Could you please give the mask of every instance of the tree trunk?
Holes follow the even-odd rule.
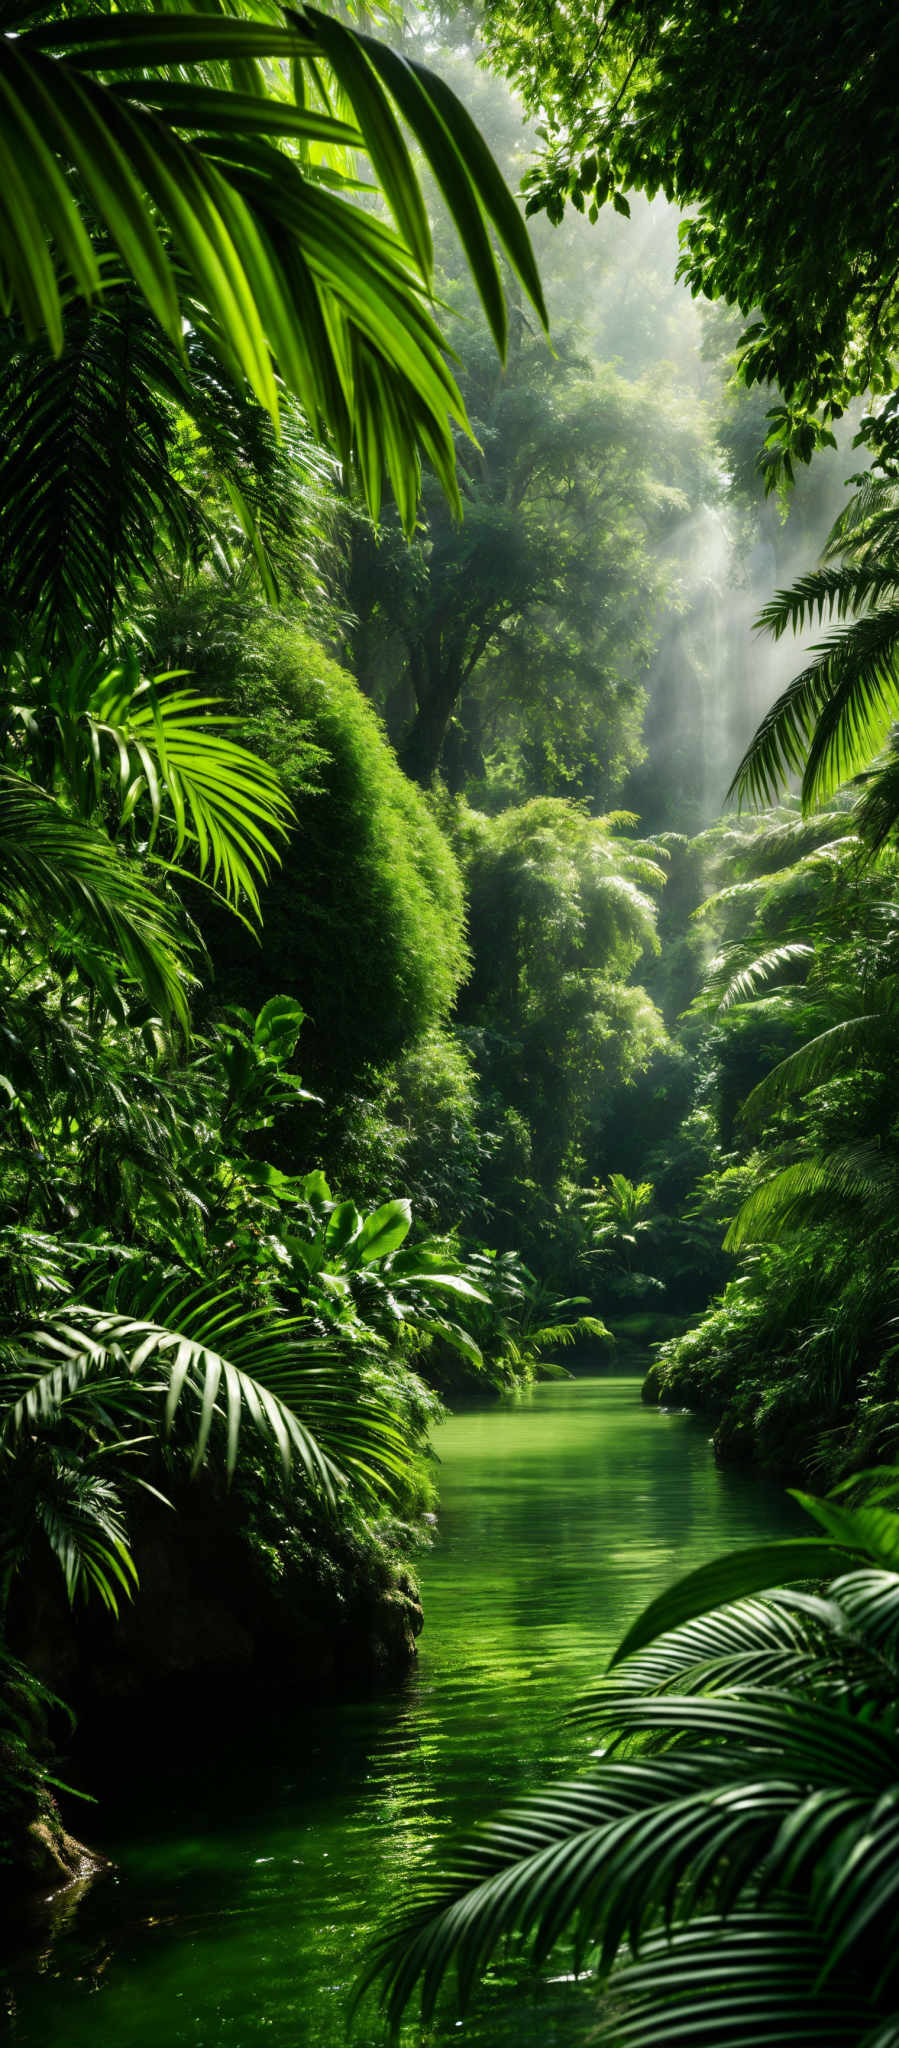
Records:
[[[432,781],[438,769],[445,736],[462,687],[462,673],[454,666],[435,677],[423,677],[421,689],[416,678],[418,708],[412,721],[397,748],[400,765],[409,777],[426,788]]]

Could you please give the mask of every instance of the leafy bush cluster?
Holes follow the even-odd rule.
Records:
[[[892,1452],[899,1415],[893,1326],[897,1262],[895,1219],[897,1102],[893,1056],[897,889],[896,855],[889,842],[872,845],[869,824],[875,790],[885,799],[889,762],[858,795],[804,821],[788,809],[714,834],[722,886],[698,914],[718,945],[686,1023],[706,1104],[707,1154],[688,1201],[696,1223],[715,1222],[737,1266],[719,1299],[694,1330],[661,1347],[651,1383],[662,1398],[704,1407],[718,1416],[718,1447],[727,1455],[757,1456],[774,1469],[834,1475]]]

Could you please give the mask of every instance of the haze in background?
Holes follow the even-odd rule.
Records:
[[[555,334],[575,328],[588,353],[642,388],[664,393],[673,409],[704,414],[711,456],[707,485],[658,547],[668,578],[668,595],[655,617],[656,652],[641,678],[646,694],[644,762],[629,774],[617,800],[639,812],[647,829],[695,830],[719,813],[739,759],[761,717],[804,663],[804,643],[791,637],[777,645],[753,625],[771,594],[814,565],[845,498],[847,479],[864,467],[846,423],[839,451],[820,452],[784,504],[768,496],[754,466],[776,390],[733,388],[731,354],[744,321],[739,314],[692,298],[686,286],[676,281],[679,215],[672,206],[633,195],[630,220],[605,207],[595,223],[569,209],[558,228],[539,215],[530,223]],[[463,96],[514,185],[530,162],[532,136],[506,83],[472,63],[471,29],[456,21],[457,48],[447,49],[445,22],[426,55]]]

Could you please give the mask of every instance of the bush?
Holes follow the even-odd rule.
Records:
[[[262,894],[263,941],[199,903],[195,910],[213,957],[219,993],[254,1009],[272,993],[292,993],[308,1011],[303,1063],[334,1092],[367,1070],[386,1066],[447,1017],[467,967],[462,885],[455,858],[421,791],[404,777],[375,713],[348,672],[327,655],[304,628],[246,612],[243,624],[194,596],[180,617],[166,619],[161,652],[189,667],[196,682],[231,701],[248,743],[280,769],[298,816],[281,863]]]

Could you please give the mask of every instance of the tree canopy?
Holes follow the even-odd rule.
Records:
[[[681,271],[693,290],[737,306],[750,321],[740,344],[743,375],[778,385],[769,438],[772,465],[808,457],[852,397],[891,389],[899,330],[899,206],[895,179],[899,122],[892,82],[899,58],[899,27],[887,0],[781,7],[773,0],[740,0],[724,9],[700,0],[614,0],[599,11],[588,4],[549,10],[538,0],[487,0],[487,32],[493,56],[546,125],[541,161],[528,173],[529,207],[559,219],[566,203],[592,213],[608,201],[626,212],[628,190],[660,192],[683,208]]]

